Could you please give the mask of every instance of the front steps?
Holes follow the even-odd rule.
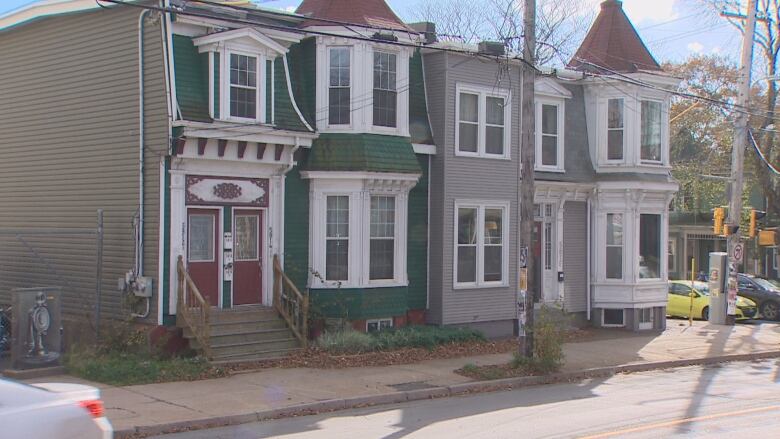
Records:
[[[240,306],[233,309],[222,309],[212,308],[210,315],[210,342],[212,354],[211,362],[215,364],[223,364],[281,358],[300,349],[300,342],[274,308],[255,306]],[[188,340],[192,348],[200,351],[201,347],[190,328],[183,324],[183,334]]]

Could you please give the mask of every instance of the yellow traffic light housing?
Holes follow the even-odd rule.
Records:
[[[763,230],[758,232],[758,244],[761,246],[775,246],[779,244],[778,239],[778,235],[777,231],[773,230]]]
[[[756,235],[757,217],[756,219],[757,213],[756,209],[751,209],[750,214],[749,233],[749,237],[753,239]]]
[[[725,209],[722,207],[715,207],[713,215],[713,233],[716,235],[721,235],[724,233],[724,229]]]

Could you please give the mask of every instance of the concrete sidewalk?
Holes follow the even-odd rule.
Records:
[[[116,387],[87,382],[101,388],[107,414],[116,430],[124,435],[134,431],[151,434],[183,428],[191,422],[199,426],[250,422],[260,418],[279,416],[298,410],[329,410],[364,404],[378,404],[452,394],[470,390],[469,379],[452,372],[468,363],[482,365],[506,363],[511,357],[510,353],[453,359],[433,360],[408,365],[339,369],[267,369],[240,373],[229,377],[209,380]],[[593,330],[593,336],[583,341],[565,344],[566,362],[562,372],[574,372],[619,366],[628,366],[620,369],[604,369],[602,373],[680,366],[680,360],[699,362],[728,360],[723,356],[738,356],[741,360],[762,356],[780,356],[780,325],[767,323],[755,324],[742,324],[732,327],[710,325],[705,322],[696,322],[689,328],[686,321],[669,319],[667,331],[639,334],[616,330]],[[85,382],[69,376],[57,376],[35,381],[56,381]],[[541,383],[545,380],[515,380],[496,384]]]

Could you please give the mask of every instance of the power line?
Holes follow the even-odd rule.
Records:
[[[748,129],[748,132],[751,143],[760,161],[764,163],[769,170],[777,176],[780,176],[780,170],[773,165],[769,162],[764,154],[759,147],[756,141],[752,130]]]

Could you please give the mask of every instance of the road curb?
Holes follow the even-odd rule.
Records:
[[[570,372],[564,372],[541,376],[533,376],[471,382],[424,389],[320,401],[242,414],[207,418],[137,427],[115,431],[115,438],[119,439],[144,437],[177,432],[227,426],[273,419],[301,416],[347,409],[391,404],[475,393],[483,393],[549,384],[575,382],[587,379],[610,377],[616,375],[690,366],[710,365],[728,362],[749,361],[780,357],[780,350],[742,354],[725,355],[694,359],[675,360],[594,368]]]

